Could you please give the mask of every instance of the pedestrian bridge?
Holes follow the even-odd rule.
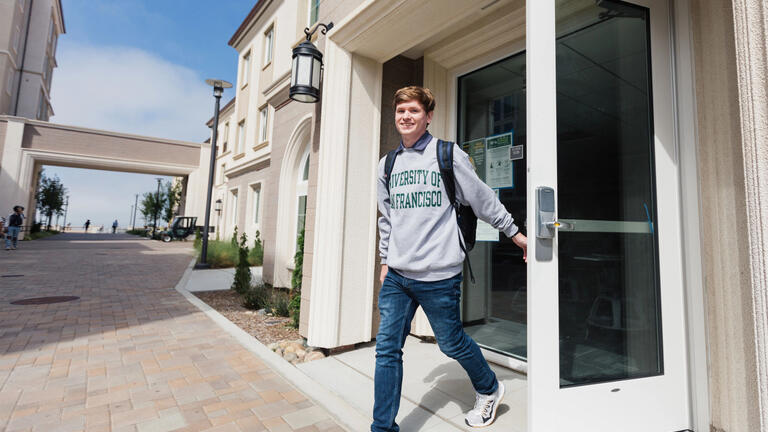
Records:
[[[9,116],[0,116],[0,213],[9,210],[13,205],[22,204],[31,212],[36,206],[34,197],[41,165],[50,165],[174,176],[187,177],[199,168],[201,157],[201,148],[205,149],[204,153],[208,153],[208,146],[203,144],[148,137],[63,125]]]

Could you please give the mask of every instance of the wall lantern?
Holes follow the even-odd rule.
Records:
[[[222,211],[222,201],[221,199],[217,199],[215,202],[215,210],[218,214],[219,213]]]
[[[334,27],[332,22],[328,24],[319,23],[312,31],[305,27],[306,40],[293,49],[292,54],[292,66],[291,81],[289,93],[290,98],[299,102],[310,103],[316,103],[319,99],[321,73],[323,64],[322,61],[322,54],[311,41],[311,38],[318,28],[323,27],[320,33],[325,34]]]

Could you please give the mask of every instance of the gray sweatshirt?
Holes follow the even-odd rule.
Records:
[[[381,262],[408,278],[423,281],[435,281],[450,278],[462,271],[464,258],[459,241],[459,230],[455,213],[448,199],[441,177],[436,155],[437,139],[426,134],[412,148],[402,147],[392,170],[389,194],[384,179],[385,157],[380,160],[378,168],[378,208],[382,215],[378,221],[380,238],[379,247]],[[477,176],[467,154],[454,144],[453,163],[457,200],[464,205],[470,205],[477,217],[510,237],[514,236],[519,230],[509,213],[497,198],[495,192]]]

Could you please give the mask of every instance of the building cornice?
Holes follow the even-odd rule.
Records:
[[[265,163],[270,163],[270,153],[265,154],[254,158],[244,163],[239,164],[225,170],[224,175],[228,177],[235,177],[244,174],[245,172],[259,170],[264,168],[266,166],[259,166]]]
[[[63,125],[37,120],[30,119],[16,116],[0,115],[0,121],[10,121],[19,122],[35,126],[63,130],[78,132],[84,132],[89,134],[145,141],[189,147],[199,148],[202,144],[178,140],[168,139],[116,132],[68,125]]]
[[[56,2],[58,6],[58,12],[59,23],[61,30],[61,34],[67,33],[66,32],[66,31],[63,14],[63,9],[61,0],[59,0]]]
[[[271,5],[271,0],[259,0],[254,6],[244,20],[230,39],[228,44],[234,48],[241,40],[241,39],[248,31],[258,19],[270,3]]]

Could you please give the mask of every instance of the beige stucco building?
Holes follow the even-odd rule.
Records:
[[[743,431],[768,430],[768,283],[765,234],[768,223],[768,106],[766,2],[754,0],[649,0],[465,1],[461,0],[335,1],[259,1],[229,42],[239,52],[239,72],[233,101],[222,108],[214,199],[224,202],[219,221],[214,211],[211,219],[225,236],[236,226],[251,236],[258,230],[265,244],[264,276],[268,282],[289,287],[296,233],[303,224],[306,236],[300,331],[312,345],[334,348],[370,341],[376,336],[378,282],[376,169],[379,158],[398,145],[390,102],[394,89],[411,84],[428,86],[439,103],[429,131],[457,143],[474,158],[479,176],[490,185],[530,237],[528,264],[515,247],[486,228],[470,255],[477,280],[462,287],[462,313],[465,326],[489,360],[528,373],[528,431],[574,430]],[[315,42],[324,55],[321,103],[303,104],[289,100],[290,52],[316,18],[336,25],[326,36],[316,34]],[[546,190],[557,198],[552,207],[563,226],[557,234],[537,228],[537,216],[548,208]],[[200,170],[190,175],[190,190],[204,191],[208,158],[201,152]],[[416,315],[411,333],[432,334],[424,315]],[[188,196],[188,206],[205,206]]]
[[[61,0],[1,0],[0,5],[0,90],[0,114],[47,121],[54,113],[50,98],[51,80],[56,63],[56,48],[59,35],[65,33]]]

